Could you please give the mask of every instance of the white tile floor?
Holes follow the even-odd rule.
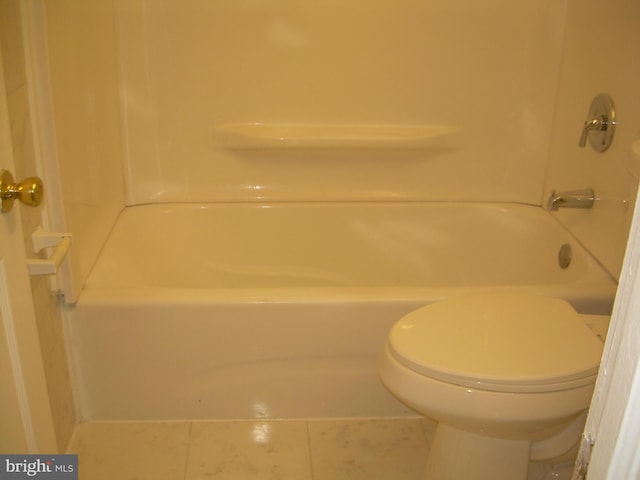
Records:
[[[347,480],[414,480],[420,477],[435,424],[427,420],[418,418],[377,419],[269,421],[138,423],[87,423],[78,425],[68,453],[79,454],[79,478],[83,480],[189,480],[206,479],[237,480],[250,479]]]

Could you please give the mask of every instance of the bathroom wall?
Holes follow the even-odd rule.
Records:
[[[561,55],[565,1],[490,0],[485,2],[420,0],[364,0],[311,2],[298,0],[165,0],[117,0],[116,24],[122,100],[127,203],[238,200],[418,199],[439,200],[492,200],[539,203],[543,187]],[[427,142],[414,132],[377,132],[376,142],[368,143],[368,132],[352,128],[360,126],[445,126],[451,133]],[[382,148],[370,149],[385,135],[391,135]]]
[[[0,0],[0,41],[7,93],[12,145],[16,169],[14,178],[19,179],[41,173],[39,151],[34,138],[35,123],[32,114],[32,87],[28,72],[29,68],[24,53],[27,45],[23,37],[23,13],[20,0]],[[31,287],[44,367],[55,430],[59,451],[64,452],[73,432],[76,418],[66,351],[60,303],[57,297],[51,293],[48,277],[31,277]],[[23,225],[26,251],[33,257],[30,235],[39,225],[43,225],[46,205],[36,208],[24,207],[16,202],[15,208],[19,208]]]
[[[35,0],[29,2],[36,18],[42,12],[42,28],[46,33],[49,78],[51,99],[43,99],[44,104],[50,100],[53,113],[52,126],[55,130],[55,148],[51,155],[55,155],[63,187],[60,193],[63,202],[66,227],[73,235],[73,245],[71,251],[73,274],[77,294],[117,216],[124,206],[124,187],[120,103],[117,68],[114,7],[113,0]]]
[[[568,6],[563,59],[558,89],[553,134],[551,139],[549,157],[549,170],[542,202],[546,203],[551,190],[561,191],[593,187],[598,200],[592,210],[561,210],[553,214],[572,231],[614,276],[619,276],[640,176],[640,144],[636,144],[637,152],[632,154],[632,143],[640,141],[640,96],[637,89],[640,84],[640,62],[637,57],[640,50],[640,3],[636,0],[611,0],[605,4],[595,0],[570,0]],[[613,144],[606,152],[598,153],[589,147],[579,149],[578,141],[592,98],[602,92],[607,92],[612,98],[616,106],[617,123]]]

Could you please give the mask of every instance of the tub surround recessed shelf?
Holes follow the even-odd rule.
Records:
[[[217,144],[223,148],[234,150],[292,148],[425,148],[442,146],[438,141],[458,131],[457,127],[432,125],[398,125],[302,124],[244,123],[227,124],[214,127],[213,133]]]

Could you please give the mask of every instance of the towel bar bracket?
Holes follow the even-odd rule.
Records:
[[[28,270],[30,275],[51,275],[56,273],[60,265],[66,256],[70,248],[72,235],[69,233],[53,232],[45,231],[40,226],[32,234],[32,239],[33,251],[37,253],[47,248],[55,248],[48,259],[27,259]]]

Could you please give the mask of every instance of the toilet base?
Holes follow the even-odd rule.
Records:
[[[526,480],[529,462],[529,457],[531,442],[524,440],[509,440],[487,437],[464,431],[439,422],[428,457],[423,480]]]

